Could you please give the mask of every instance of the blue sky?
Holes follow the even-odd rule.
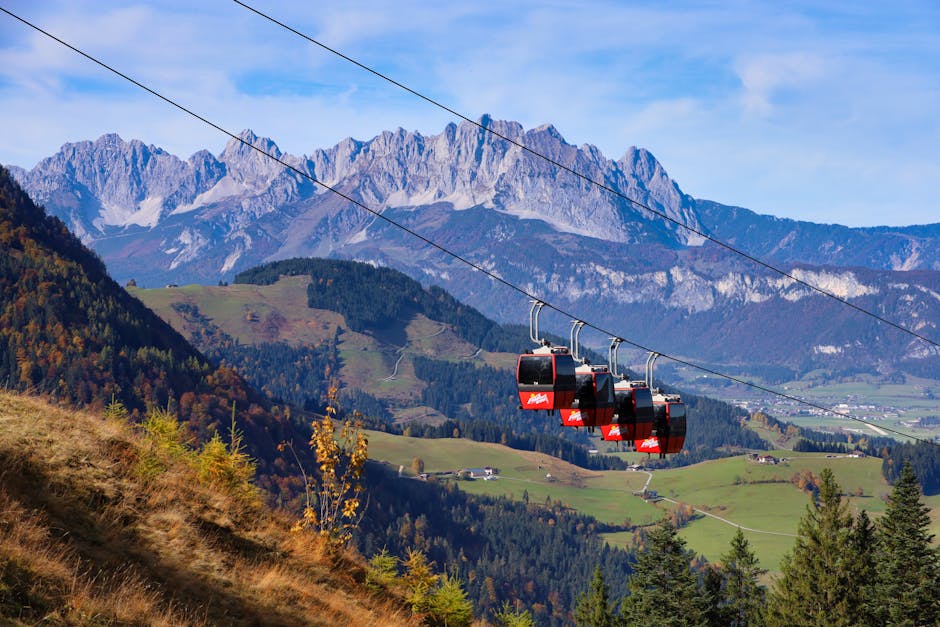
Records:
[[[594,144],[614,160],[633,144],[651,150],[686,193],[774,215],[855,226],[940,222],[940,6],[932,2],[481,2],[473,3],[256,1],[252,5],[475,119],[485,113],[530,127],[552,122],[571,144]],[[287,153],[306,154],[350,136],[363,140],[398,126],[428,134],[438,133],[452,117],[224,0],[153,3],[7,0],[2,5],[235,132],[248,128],[271,138]],[[184,158],[202,147],[220,153],[226,138],[0,14],[0,107],[4,122],[0,140],[0,162],[30,167],[66,142],[96,138],[107,131],[155,144]]]

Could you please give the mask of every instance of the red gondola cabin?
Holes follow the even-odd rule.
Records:
[[[610,441],[627,441],[631,443],[637,440],[645,440],[652,435],[654,420],[653,402],[651,391],[644,381],[631,381],[623,379],[614,384],[615,404],[615,412],[611,425],[602,426],[601,430],[603,439]]]
[[[563,426],[582,427],[580,426],[593,427],[611,424],[614,412],[614,392],[613,379],[607,366],[594,366],[586,364],[576,368],[576,379],[577,385],[573,403],[568,408],[561,411]]]
[[[657,393],[652,396],[655,421],[653,434],[648,438],[635,440],[637,452],[659,453],[661,458],[668,454],[680,453],[684,444],[686,432],[686,407],[678,395]]]
[[[517,382],[521,408],[527,410],[545,410],[566,409],[571,407],[575,397],[576,382],[575,375],[576,363],[566,347],[542,346],[519,356],[517,367]]]

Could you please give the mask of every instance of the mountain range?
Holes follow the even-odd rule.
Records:
[[[668,220],[575,176],[472,124],[448,125],[440,134],[427,136],[398,129],[361,142],[351,138],[307,156],[283,155],[273,141],[246,130],[217,156],[202,150],[185,161],[155,146],[113,135],[68,145],[30,170],[10,168],[22,186],[99,254],[116,279],[146,285],[228,282],[237,272],[266,261],[309,256],[348,258],[398,269],[426,284],[438,284],[499,322],[524,322],[528,304],[525,298],[382,219],[393,220],[526,290],[642,346],[706,363],[742,366],[773,363],[794,376],[818,368],[847,372],[931,374],[940,362],[936,347],[891,328],[703,238],[696,230],[776,265],[789,274],[931,338],[940,322],[940,224],[909,227],[852,228],[787,220],[692,197],[681,189],[649,151],[633,147],[615,162],[590,145],[571,146],[551,124],[527,130],[517,123],[482,117],[482,125],[654,209]],[[320,181],[381,214],[381,219],[311,181]],[[568,320],[546,318],[545,327],[565,334]],[[298,171],[289,169],[260,153],[272,155]],[[607,338],[584,338],[599,345]]]

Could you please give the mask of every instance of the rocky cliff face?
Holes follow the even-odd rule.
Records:
[[[217,157],[203,150],[184,161],[154,146],[108,134],[93,142],[70,143],[30,171],[11,169],[27,190],[99,252],[115,277],[150,284],[217,281],[261,262],[297,256],[339,256],[394,266],[423,281],[441,285],[499,321],[524,321],[525,299],[497,288],[490,280],[260,153],[259,149],[527,289],[650,346],[712,360],[774,359],[801,368],[853,358],[875,369],[906,360],[932,359],[934,351],[786,279],[758,267],[684,229],[537,157],[510,142],[464,122],[429,137],[399,129],[365,141],[349,139],[306,156],[283,155],[273,141],[245,130],[241,141],[231,140]],[[569,145],[550,124],[525,131],[520,124],[483,118],[480,122],[507,138],[679,221],[782,266],[817,286],[881,312],[893,312],[896,321],[931,336],[940,324],[940,225],[899,229],[857,229],[784,220],[687,196],[646,149],[631,148],[615,162],[593,147]]]
[[[330,186],[352,186],[363,203],[376,208],[423,206],[448,202],[456,211],[481,206],[526,219],[537,219],[551,224],[556,230],[620,242],[637,241],[639,234],[655,229],[661,238],[687,244],[697,241],[687,230],[678,228],[504,140],[467,123],[447,126],[442,134],[428,137],[402,131],[384,133],[366,144],[348,140],[327,151],[316,151],[310,160],[312,173]],[[620,161],[607,160],[594,146],[577,147],[566,143],[554,127],[548,125],[525,131],[518,123],[494,121],[485,117],[480,122],[496,132],[575,171],[649,205],[676,219],[698,227],[691,198],[684,195],[649,152],[632,147]]]

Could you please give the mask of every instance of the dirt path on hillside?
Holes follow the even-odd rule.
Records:
[[[724,523],[730,526],[738,528],[744,531],[763,534],[789,537],[794,538],[798,537],[797,535],[783,532],[778,532],[751,528],[734,522],[730,520],[716,515],[704,510],[692,506],[693,511],[712,518]],[[679,501],[659,495],[659,499],[669,502],[675,505],[679,505]],[[653,477],[653,473],[647,471],[648,478],[643,490],[646,491]]]

